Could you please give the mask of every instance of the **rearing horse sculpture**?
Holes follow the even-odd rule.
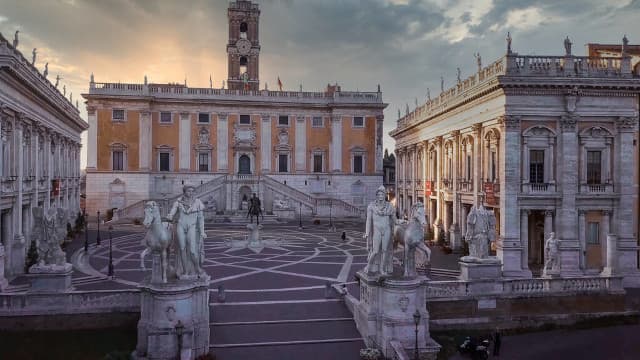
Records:
[[[404,246],[404,276],[409,277],[416,276],[415,255],[416,248],[424,252],[427,258],[427,263],[430,263],[431,250],[424,244],[424,227],[426,223],[424,207],[421,202],[417,202],[412,208],[411,217],[408,224],[396,224],[394,231],[394,244],[402,243]]]
[[[152,266],[152,282],[159,280],[163,283],[167,283],[168,259],[168,247],[170,246],[172,238],[172,228],[171,223],[166,222],[162,222],[159,207],[155,201],[150,201],[145,204],[144,212],[145,214],[143,225],[148,229],[143,240],[143,244],[147,248],[140,254],[141,262],[141,267],[144,271],[146,268],[144,262],[145,257],[149,252],[160,254],[160,277],[158,280],[158,274],[154,272],[157,266]]]

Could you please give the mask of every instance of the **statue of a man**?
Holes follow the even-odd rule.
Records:
[[[559,247],[559,243],[555,236],[555,232],[551,232],[548,238],[545,242],[545,262],[543,270],[543,276],[549,275],[552,273],[558,272],[560,270]]]
[[[371,273],[379,272],[383,276],[390,274],[393,270],[392,257],[392,243],[391,238],[393,231],[395,216],[395,210],[392,204],[385,200],[386,190],[383,185],[376,190],[376,200],[368,205],[364,237],[367,241],[368,256],[367,263],[364,271]]]
[[[37,52],[37,48],[33,48],[32,53],[32,63],[30,64],[34,65],[36,61]]]
[[[495,232],[496,220],[493,211],[485,209],[481,199],[477,206],[472,208],[467,217],[467,231],[465,235],[465,239],[469,244],[469,257],[479,259],[487,258],[489,253],[489,242],[496,240],[496,230]]]
[[[568,36],[567,36],[564,41],[564,48],[565,46],[566,55],[571,55],[571,49],[572,43],[569,38]]]
[[[195,187],[191,185],[185,185],[183,188],[183,196],[176,200],[167,216],[171,222],[177,216],[176,234],[178,245],[176,260],[176,274],[181,278],[192,276],[200,276],[206,273],[202,268],[204,257],[204,238],[206,238],[206,234],[204,230],[204,215],[203,217],[204,206],[202,202],[194,196]]]

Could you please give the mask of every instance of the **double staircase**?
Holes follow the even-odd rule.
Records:
[[[270,191],[282,198],[290,199],[295,203],[301,204],[304,208],[314,216],[327,216],[332,215],[336,217],[350,217],[363,218],[365,215],[365,210],[340,199],[333,198],[325,196],[315,196],[305,193],[265,175],[222,175],[212,180],[197,186],[195,190],[195,196],[202,198],[228,184],[233,182],[257,184],[261,183]],[[144,216],[144,207],[146,202],[151,201],[155,201],[160,207],[162,216],[166,216],[167,211],[170,207],[182,194],[178,194],[170,198],[141,200],[123,208],[115,210],[113,220],[129,219],[140,218]]]

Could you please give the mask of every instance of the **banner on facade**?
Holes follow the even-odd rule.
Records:
[[[489,205],[497,205],[497,201],[495,195],[494,188],[494,184],[489,182],[485,182],[484,185],[485,198],[485,202]]]
[[[429,197],[431,195],[432,191],[432,181],[425,181],[425,188],[424,193],[425,197]]]

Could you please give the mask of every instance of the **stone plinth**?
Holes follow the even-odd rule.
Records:
[[[0,242],[0,292],[1,292],[6,288],[8,287],[8,282],[4,275],[5,263],[5,252],[4,247]]]
[[[29,292],[64,292],[71,289],[71,284],[72,266],[69,262],[62,265],[43,265],[37,264],[30,267],[28,276],[31,284]]]
[[[429,314],[426,308],[426,296],[427,278],[423,276],[412,278],[389,278],[382,280],[378,277],[359,271],[356,276],[360,279],[360,299],[354,306],[354,317],[358,328],[367,346],[380,349],[386,358],[393,358],[394,351],[391,342],[399,341],[403,347],[412,353],[415,346],[415,325],[413,316],[417,309],[422,317],[418,326],[418,346],[421,353],[421,359],[435,359],[440,347],[429,335]]]
[[[282,219],[295,219],[297,215],[297,214],[296,210],[292,209],[273,209],[273,214],[277,216],[277,218]]]
[[[141,315],[138,325],[138,341],[136,349],[132,355],[136,359],[161,360],[186,359],[194,359],[199,356],[209,353],[210,334],[209,323],[209,277],[188,281],[182,280],[174,281],[164,284],[144,282],[139,287],[141,291]]]
[[[502,264],[499,258],[495,257],[481,258],[483,259],[466,256],[459,261],[460,269],[460,274],[459,279],[467,281],[497,279],[501,278],[501,270]]]

